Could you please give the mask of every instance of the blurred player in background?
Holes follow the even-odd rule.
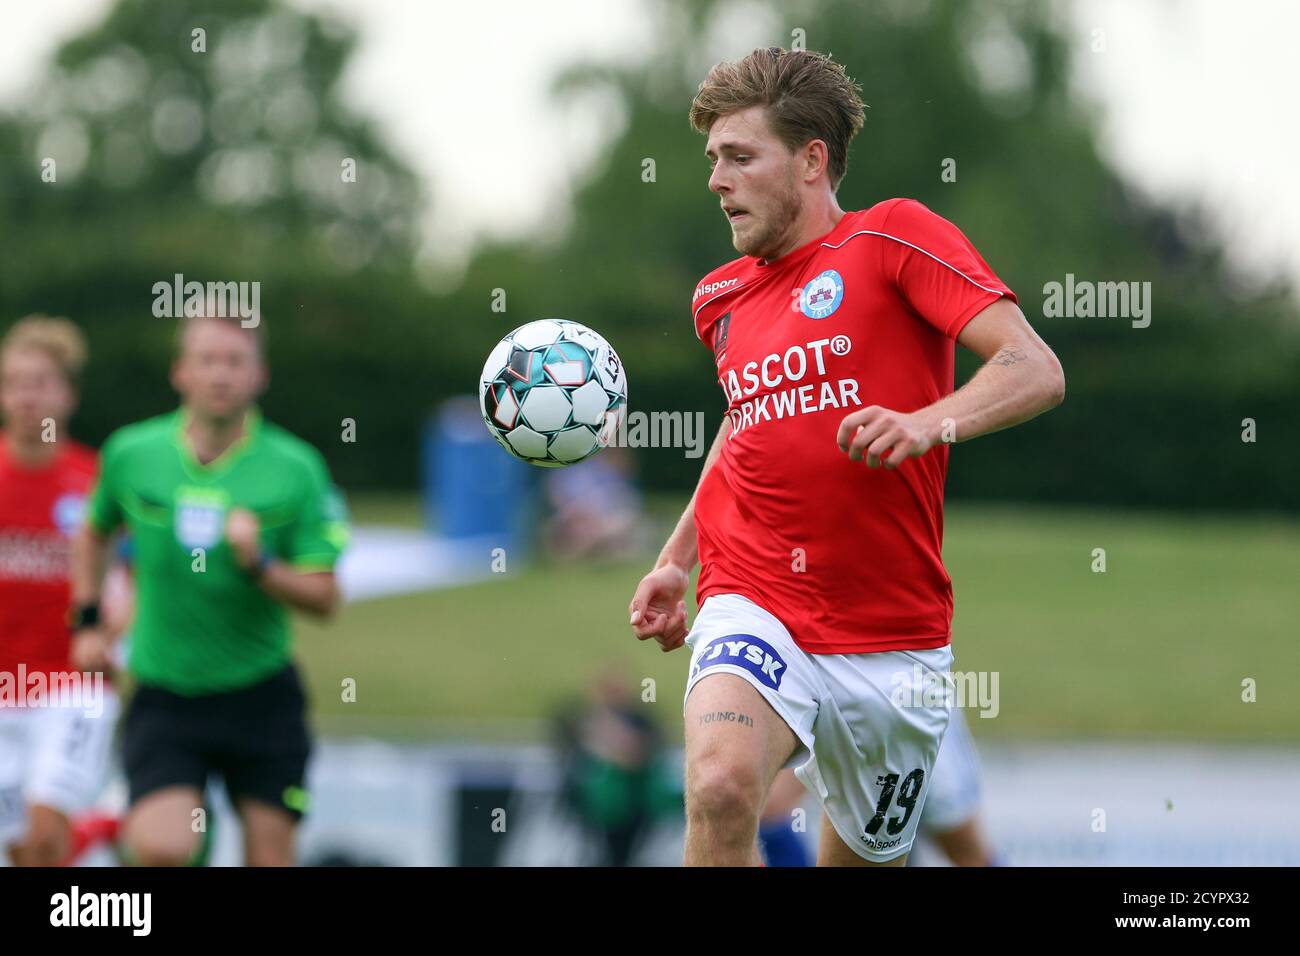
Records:
[[[618,559],[642,551],[643,528],[640,496],[632,475],[632,459],[625,449],[611,446],[600,455],[574,467],[553,470],[546,475],[546,491],[550,513],[545,543],[550,554],[559,559]]]
[[[817,862],[828,865],[905,864],[950,712],[952,589],[941,558],[943,493],[949,445],[1029,420],[1064,399],[1064,377],[1058,361],[1025,320],[1010,292],[957,227],[914,200],[893,199],[856,213],[842,211],[835,196],[865,112],[855,83],[824,54],[768,48],[711,69],[692,104],[691,122],[706,138],[710,190],[718,196],[740,258],[713,271],[698,284],[692,304],[696,335],[713,353],[729,408],[690,503],[628,608],[635,635],[671,651],[687,642],[685,595],[696,560],[701,564],[685,707],[687,864],[751,865],[761,861],[756,839],[761,811],[778,770],[791,765],[825,809]],[[977,353],[985,363],[961,389],[953,391],[955,342]]]
[[[1001,866],[1005,861],[993,848],[980,819],[982,776],[977,751],[961,708],[954,707],[934,767],[920,821],[919,839],[930,842],[954,866],[968,867]],[[782,770],[776,777],[760,820],[759,841],[767,866],[798,867],[809,865],[799,830],[794,825],[796,810],[800,810],[808,793],[791,770]]]
[[[807,795],[806,789],[791,770],[782,770],[777,774],[769,791],[766,804],[759,822],[758,840],[764,863],[770,867],[806,867],[812,862],[801,834],[806,831],[806,818],[802,805]],[[801,825],[796,827],[796,819]]]
[[[980,820],[982,777],[977,751],[962,709],[955,706],[938,754],[920,822],[921,836],[935,844],[952,865],[966,867],[1001,866],[1004,862],[991,843]]]
[[[269,382],[260,327],[243,327],[236,318],[184,318],[178,328],[172,383],[182,399],[179,410],[120,429],[104,445],[100,474],[74,554],[74,597],[79,639],[96,648],[100,663],[109,660],[109,640],[96,623],[111,534],[123,526],[131,533],[135,603],[128,668],[139,683],[123,723],[123,752],[131,799],[122,839],[127,861],[144,865],[183,865],[197,860],[206,830],[204,790],[209,773],[220,775],[243,824],[245,860],[248,865],[290,865],[295,861],[294,830],[307,806],[305,776],[310,747],[304,692],[291,658],[288,608],[328,618],[340,600],[333,570],[348,537],[345,508],[318,451],[262,418],[254,402]]]
[[[0,681],[7,681],[17,696],[0,695],[0,840],[16,865],[54,866],[72,855],[80,841],[74,823],[103,786],[118,706],[117,697],[100,672],[97,678],[75,673],[86,665],[80,648],[72,645],[68,624],[70,541],[81,521],[96,469],[96,453],[70,439],[66,425],[77,404],[77,382],[88,353],[81,331],[68,319],[31,316],[16,322],[0,341],[0,570]],[[34,692],[33,680],[46,687],[39,697]]]

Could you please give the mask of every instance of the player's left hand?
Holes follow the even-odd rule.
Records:
[[[868,467],[876,468],[882,464],[882,455],[885,469],[895,469],[907,458],[920,456],[930,449],[935,442],[929,425],[914,413],[904,413],[878,406],[870,406],[849,414],[842,420],[837,433],[837,442],[840,449],[848,453],[850,459],[856,461],[865,459]]]
[[[250,510],[243,508],[232,508],[228,513],[225,530],[225,538],[234,555],[236,562],[246,570],[252,568],[261,557],[260,522],[256,515]]]

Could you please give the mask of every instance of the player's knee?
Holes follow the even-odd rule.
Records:
[[[176,845],[158,841],[142,840],[130,844],[131,859],[139,866],[154,867],[182,867],[189,864],[193,854]]]
[[[292,852],[281,848],[249,847],[246,852],[245,862],[247,867],[289,867],[295,865]]]
[[[189,865],[195,857],[199,841],[190,838],[190,834],[174,835],[158,832],[151,832],[136,828],[127,837],[126,844],[130,860],[138,866],[177,867]]]
[[[935,841],[941,848],[954,866],[963,867],[983,867],[991,865],[992,855],[976,822],[972,819],[950,830],[934,836]]]
[[[954,866],[963,867],[985,867],[991,865],[990,855],[982,844],[977,840],[962,839],[949,844],[945,848],[950,860]]]
[[[692,773],[686,796],[686,811],[693,822],[715,828],[732,829],[748,832],[756,828],[762,802],[761,787],[757,772],[743,766],[729,766],[720,762]]]
[[[45,867],[57,865],[59,858],[55,854],[53,846],[46,840],[39,840],[28,836],[21,841],[8,846],[8,853],[10,864],[16,868],[33,867]]]
[[[43,867],[57,866],[62,860],[68,847],[68,823],[63,815],[42,805],[32,806],[30,830],[20,846],[18,855],[19,865]]]
[[[47,831],[29,837],[22,849],[21,856],[21,865],[39,867],[57,866],[61,861],[66,849],[66,840],[61,832]]]

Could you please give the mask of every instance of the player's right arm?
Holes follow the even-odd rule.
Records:
[[[91,672],[105,671],[113,668],[111,653],[112,640],[106,629],[97,620],[103,583],[108,565],[111,537],[100,534],[88,520],[73,539],[71,558],[72,611],[73,616],[92,614],[94,622],[86,626],[76,627],[71,644],[70,653],[72,665],[80,671]]]
[[[113,532],[123,523],[123,514],[115,490],[120,471],[115,434],[106,443],[100,457],[98,479],[88,502],[86,517],[72,542],[70,569],[73,626],[74,630],[70,651],[72,665],[79,670],[89,672],[113,670],[111,634],[99,620],[101,595],[109,563]]]
[[[730,418],[726,416],[705,460],[696,490],[663,548],[653,570],[640,581],[629,608],[631,625],[638,640],[655,638],[665,653],[683,645],[687,634],[685,599],[691,573],[698,559],[698,546],[694,514],[695,501],[700,485],[719,456],[730,429]]]

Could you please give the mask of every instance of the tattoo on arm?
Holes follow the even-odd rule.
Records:
[[[699,719],[699,725],[703,726],[714,722],[730,722],[749,727],[754,726],[754,721],[752,717],[737,712],[727,711],[717,711],[702,715]]]
[[[999,350],[988,362],[988,364],[995,364],[1003,366],[1009,366],[1027,360],[1027,355],[1023,348],[1007,346]]]

